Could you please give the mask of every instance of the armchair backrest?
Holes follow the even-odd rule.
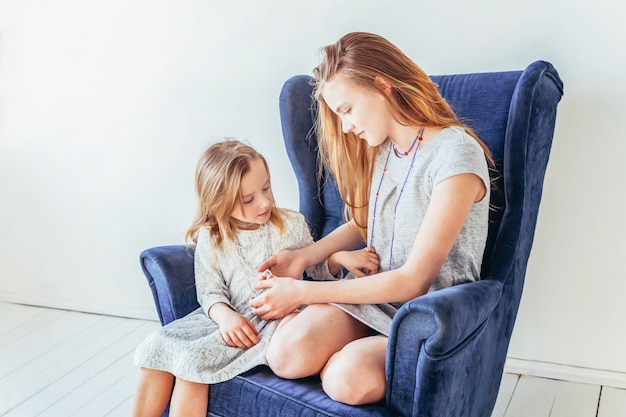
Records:
[[[492,174],[494,186],[492,190],[489,234],[482,267],[482,278],[493,278],[505,282],[505,291],[515,295],[507,307],[516,312],[533,239],[544,177],[554,131],[557,105],[563,93],[563,84],[553,66],[546,61],[536,61],[522,71],[515,71],[433,76],[443,96],[450,104],[459,117],[471,127],[490,149],[496,164]],[[305,215],[315,238],[323,237],[343,222],[343,205],[331,175],[325,172],[322,181],[318,181],[317,139],[313,130],[315,111],[312,95],[312,77],[305,75],[298,75],[289,79],[283,86],[279,102],[284,141],[298,182],[300,195],[300,211]]]

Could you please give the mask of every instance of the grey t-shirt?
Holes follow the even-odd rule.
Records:
[[[412,157],[398,158],[392,150],[387,163],[387,171],[380,186],[374,230],[373,245],[381,261],[381,270],[388,270],[391,256],[391,269],[396,269],[403,265],[409,255],[427,209],[433,188],[442,181],[452,176],[464,173],[474,173],[482,179],[488,191],[482,200],[474,204],[460,233],[430,290],[435,290],[479,279],[481,263],[487,235],[489,207],[489,191],[490,185],[488,167],[484,153],[477,141],[467,134],[463,128],[451,127],[442,130],[423,147],[419,148],[414,160],[414,164],[407,179],[407,171],[412,161]],[[389,144],[383,144],[374,165],[369,207],[368,244],[371,240],[373,211],[376,200],[376,194],[389,149]],[[395,209],[395,240],[391,254],[392,228]],[[398,196],[406,177],[407,182],[399,202]]]
[[[413,157],[399,158],[391,151],[387,165],[387,171],[381,184],[377,205],[377,216],[374,227],[373,245],[380,259],[381,271],[400,268],[407,260],[427,209],[433,188],[443,180],[462,173],[474,173],[482,179],[487,189],[487,193],[482,200],[474,204],[462,229],[430,289],[432,291],[479,279],[482,258],[487,236],[490,189],[488,168],[484,152],[478,143],[461,128],[454,127],[444,129],[415,154],[414,164],[407,179],[407,172]],[[389,334],[392,318],[403,303],[384,304],[333,304],[385,336]],[[373,213],[376,195],[389,150],[389,142],[382,145],[374,166],[369,205],[368,245],[371,237]],[[395,209],[395,241],[391,255],[391,240]],[[398,196],[406,177],[406,185],[398,202]],[[350,272],[345,279],[354,279],[354,275]]]

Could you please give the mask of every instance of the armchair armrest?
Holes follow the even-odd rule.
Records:
[[[139,257],[142,269],[152,292],[156,308],[162,325],[184,316],[199,307],[196,292],[194,270],[194,250],[182,245],[156,247],[144,250]]]
[[[413,415],[415,411],[414,402],[418,394],[418,377],[424,361],[429,360],[436,361],[457,353],[477,335],[496,307],[502,294],[502,283],[494,279],[486,279],[479,281],[460,285],[429,293],[404,304],[394,316],[389,338],[386,368],[387,376],[387,387],[386,398],[389,406],[403,415]],[[463,368],[457,371],[463,373]],[[428,380],[421,383],[428,384]],[[421,387],[427,389],[433,387]]]

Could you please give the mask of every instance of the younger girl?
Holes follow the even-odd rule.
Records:
[[[196,172],[196,190],[199,200],[198,213],[185,237],[195,248],[195,277],[198,300],[201,307],[188,315],[165,326],[148,337],[136,350],[135,363],[141,367],[134,408],[134,416],[161,416],[170,400],[170,416],[205,417],[208,403],[208,384],[225,381],[260,364],[266,364],[265,353],[271,336],[279,325],[279,321],[266,321],[253,314],[248,303],[255,293],[251,285],[260,278],[257,267],[272,254],[280,250],[301,248],[312,243],[311,235],[302,215],[296,212],[275,207],[266,160],[251,147],[235,140],[225,140],[209,147],[200,158]],[[378,270],[378,258],[370,248],[361,251],[336,253],[325,262],[305,270],[314,279],[330,279],[343,267]]]

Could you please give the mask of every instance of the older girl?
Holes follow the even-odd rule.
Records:
[[[270,366],[278,375],[294,378],[320,373],[324,389],[332,399],[350,404],[360,404],[382,400],[385,392],[385,358],[391,319],[401,304],[427,292],[478,279],[487,235],[490,185],[488,162],[491,158],[488,149],[465,124],[458,119],[433,82],[418,66],[393,44],[376,34],[349,33],[323,49],[323,61],[314,70],[316,99],[318,106],[317,134],[324,163],[334,174],[347,210],[347,222],[326,237],[306,248],[280,252],[259,267],[270,268],[275,277],[259,282],[255,288],[269,290],[250,302],[254,312],[264,319],[283,317],[299,304],[312,304],[277,331],[269,346],[267,356]],[[304,268],[317,263],[336,251],[354,248],[364,243],[372,246],[380,257],[380,270],[366,277],[325,283],[296,281],[279,277],[297,276]]]

